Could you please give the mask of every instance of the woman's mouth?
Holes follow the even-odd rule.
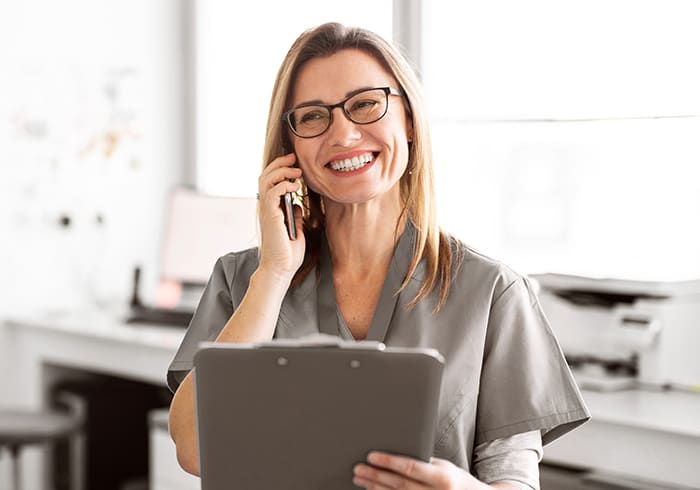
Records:
[[[326,165],[333,170],[341,172],[349,172],[357,170],[367,165],[374,160],[375,156],[371,151],[364,154],[341,160],[331,161]]]

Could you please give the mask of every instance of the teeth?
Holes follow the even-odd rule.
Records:
[[[364,166],[368,163],[373,160],[373,155],[370,151],[368,153],[350,158],[347,159],[330,162],[329,166],[334,170],[338,171],[342,171],[346,172],[356,170]]]

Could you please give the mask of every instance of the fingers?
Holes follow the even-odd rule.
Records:
[[[354,467],[354,474],[353,483],[370,490],[400,489],[407,490],[432,489],[443,489],[454,488],[455,467],[451,462],[432,457],[430,463],[407,457],[378,452],[371,452],[367,459],[370,464],[359,464]]]
[[[367,459],[369,463],[376,467],[386,469],[420,482],[430,482],[436,477],[436,470],[434,466],[428,463],[412,458],[384,453],[378,452],[371,452]]]
[[[273,205],[280,208],[280,197],[287,193],[293,193],[299,190],[301,186],[299,182],[295,181],[290,181],[285,179],[276,184],[265,192],[260,192],[260,201],[264,203]]]
[[[412,490],[423,490],[429,488],[417,482],[408,479],[400,475],[377,469],[367,465],[360,464],[355,467],[353,482],[356,485],[369,490],[387,490],[391,489]]]
[[[293,181],[301,177],[301,169],[292,166],[296,163],[296,156],[292,153],[277,158],[271,162],[261,173],[258,183],[260,199],[263,200],[269,195],[279,198],[283,193],[295,191],[299,187],[291,188],[287,186],[278,187],[278,184],[287,181]]]
[[[426,483],[431,481],[430,470],[421,466],[429,467],[430,465],[414,459],[375,453],[371,453],[367,460],[373,465],[359,464],[354,467],[354,476],[353,483],[371,490],[397,489],[408,490],[414,490],[434,488]]]
[[[433,457],[430,458],[430,463],[434,465],[441,466],[453,466],[453,463],[447,460],[439,458]]]
[[[362,488],[369,490],[391,490],[397,487],[389,487],[381,484],[375,481],[356,476],[353,479],[353,484]]]

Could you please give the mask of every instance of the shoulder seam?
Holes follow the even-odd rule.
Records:
[[[227,278],[227,283],[230,293],[233,289],[233,282],[235,278],[238,265],[238,258],[237,254],[231,254],[232,256],[234,268],[233,266],[233,272],[230,278]]]
[[[523,280],[522,276],[519,276],[510,283],[493,299],[492,303],[492,307],[496,305],[501,298],[518,282]]]

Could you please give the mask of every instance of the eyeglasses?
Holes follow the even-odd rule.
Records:
[[[343,112],[348,119],[354,123],[363,125],[373,123],[381,119],[387,112],[389,95],[403,96],[403,93],[396,89],[389,87],[380,87],[363,90],[334,105],[309,104],[298,107],[286,112],[282,116],[283,121],[287,123],[294,134],[302,138],[312,138],[320,135],[327,131],[333,121],[332,110],[337,107],[342,108]]]

